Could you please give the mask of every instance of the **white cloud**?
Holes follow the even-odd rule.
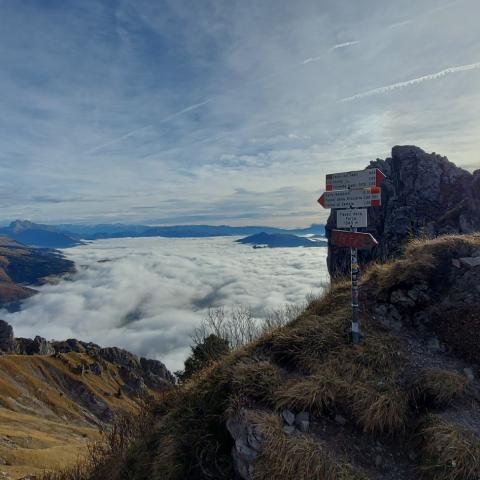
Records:
[[[131,239],[105,240],[67,250],[67,255],[75,261],[80,270],[73,281],[64,281],[58,284],[42,287],[40,294],[28,300],[21,312],[10,314],[2,311],[2,318],[12,323],[16,335],[32,337],[38,335],[51,339],[77,338],[86,341],[93,341],[104,346],[121,346],[138,354],[160,359],[172,370],[180,369],[189,350],[191,332],[201,321],[209,305],[233,306],[243,304],[252,306],[260,317],[263,310],[282,306],[286,303],[301,303],[309,293],[319,293],[328,276],[325,263],[326,249],[256,249],[235,243],[233,238],[193,239],[152,238],[148,239]]]

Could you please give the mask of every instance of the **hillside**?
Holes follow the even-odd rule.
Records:
[[[63,342],[49,342],[37,336],[34,340],[14,338],[12,328],[0,320],[0,472],[5,472],[6,476],[0,478],[19,478],[29,474],[40,474],[46,469],[65,467],[75,462],[88,443],[99,438],[99,429],[104,429],[121,414],[136,414],[142,407],[142,402],[149,398],[154,398],[172,386],[173,377],[159,361],[141,359],[118,348],[101,348],[96,345],[70,340]]]
[[[21,301],[35,294],[35,290],[26,286],[43,284],[53,277],[70,273],[74,271],[74,264],[54,250],[38,249],[28,247],[5,237],[0,237],[0,308],[5,308],[9,310],[14,310],[18,308]]]
[[[16,220],[6,227],[0,228],[0,234],[26,245],[39,248],[66,248],[82,244],[73,234],[60,232],[53,226],[38,224],[23,220]]]
[[[241,479],[268,480],[412,480],[421,478],[441,480],[478,480],[480,476],[480,385],[479,381],[480,273],[480,234],[465,236],[447,236],[432,240],[417,240],[409,243],[400,259],[372,265],[364,275],[361,286],[362,320],[365,336],[361,344],[354,347],[349,340],[350,314],[350,290],[348,281],[338,280],[323,297],[312,302],[296,320],[225,356],[178,389],[154,410],[151,423],[119,457],[110,457],[75,476],[60,474],[54,479],[162,480]]]

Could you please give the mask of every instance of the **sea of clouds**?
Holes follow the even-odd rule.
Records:
[[[59,340],[71,338],[94,342],[104,346],[120,346],[140,355],[161,360],[173,371],[182,368],[184,359],[188,356],[192,330],[200,324],[210,306],[226,306],[248,305],[253,308],[256,316],[261,318],[265,310],[279,308],[288,303],[302,303],[307,295],[319,295],[328,281],[326,265],[327,248],[305,248],[257,249],[236,243],[232,237],[201,239],[139,238],[101,240],[63,251],[67,257],[75,261],[78,271],[71,280],[64,280],[56,285],[47,285],[40,288],[40,293],[26,301],[22,311],[10,314],[1,311],[2,317],[13,325],[16,336],[32,337],[36,335]]]

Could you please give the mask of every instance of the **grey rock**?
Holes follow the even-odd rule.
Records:
[[[470,381],[474,381],[475,377],[473,370],[470,368],[464,368],[464,370],[463,370],[465,374]]]
[[[334,419],[336,423],[343,426],[344,425],[347,423],[347,419],[343,416],[339,414],[337,414]]]
[[[234,417],[227,419],[226,426],[234,442],[232,453],[234,468],[238,476],[244,480],[251,480],[253,475],[253,465],[256,459],[261,452],[265,441],[261,434],[257,430],[255,426],[249,421],[247,409],[241,409],[239,413]]]
[[[454,258],[453,260],[452,258],[452,266],[454,266],[456,268],[461,268],[461,264],[459,259]]]
[[[301,412],[296,415],[295,420],[295,426],[302,432],[308,432],[308,431],[310,427],[310,416],[308,412]]]
[[[6,321],[0,319],[0,351],[7,353],[11,353],[15,351],[15,343],[13,329]]]
[[[294,426],[285,425],[283,428],[284,433],[286,433],[288,435],[293,434],[295,431],[296,430]]]
[[[427,343],[427,348],[431,351],[436,352],[445,350],[444,349],[444,348],[438,339],[439,338],[433,337],[429,339]]]
[[[23,355],[51,355],[55,354],[55,349],[51,342],[49,342],[45,339],[37,335],[34,339],[18,338],[16,339],[15,344],[16,353]]]
[[[380,467],[383,461],[382,457],[379,455],[378,454],[375,458],[375,463],[376,467]]]
[[[479,267],[480,265],[480,256],[478,257],[464,257],[459,259],[460,263],[464,266],[471,268]]]
[[[401,290],[395,290],[391,295],[391,302],[395,305],[401,307],[402,309],[406,309],[411,308],[415,306],[415,304],[414,300],[404,292]]]
[[[295,414],[290,411],[291,410],[286,409],[282,411],[282,417],[284,420],[286,424],[290,426],[294,424],[295,420]]]

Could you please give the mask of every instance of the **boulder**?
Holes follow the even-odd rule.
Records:
[[[234,446],[232,450],[232,456],[235,470],[240,479],[247,480],[252,480],[253,474],[254,462],[261,453],[265,439],[252,423],[248,419],[248,410],[242,408],[239,413],[234,417],[229,418],[226,423],[227,428],[234,442]]]

